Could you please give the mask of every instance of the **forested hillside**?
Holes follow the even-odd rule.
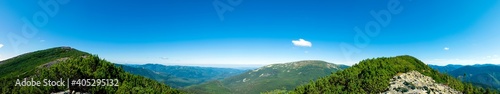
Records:
[[[71,91],[86,93],[95,93],[99,94],[106,93],[117,93],[121,94],[128,93],[167,93],[171,94],[180,92],[165,85],[152,80],[125,72],[122,68],[114,66],[113,64],[107,61],[103,60],[96,56],[67,47],[58,47],[45,50],[29,53],[7,60],[0,66],[2,71],[1,70],[0,88],[2,93],[11,93],[32,94],[51,93],[65,91],[73,92]],[[109,83],[106,85],[101,82],[101,84],[94,86],[87,86],[69,85],[63,82],[64,86],[15,86],[16,80],[18,79],[22,80],[26,78],[30,80],[39,81],[48,80],[57,81],[61,79],[67,80],[88,79],[116,79],[114,86]]]
[[[389,82],[392,77],[398,75],[396,74],[405,73],[413,70],[430,77],[438,83],[446,85],[454,89],[467,94],[487,93],[491,93],[494,91],[477,87],[475,87],[469,83],[464,83],[459,80],[452,77],[444,74],[440,74],[438,71],[434,70],[419,60],[411,56],[405,55],[406,56],[389,57],[385,57],[370,59],[363,60],[349,68],[319,79],[306,85],[299,86],[294,90],[289,93],[310,93],[314,94],[323,93],[333,94],[344,93],[379,93],[387,91],[390,83]]]
[[[54,48],[43,50],[28,53],[8,59],[4,61],[0,64],[0,78],[12,77],[17,76],[23,76],[32,75],[32,74],[36,68],[44,64],[50,65],[58,62],[58,59],[62,60],[66,58],[71,58],[89,55],[91,54],[84,52],[68,47],[57,47],[55,48]]]

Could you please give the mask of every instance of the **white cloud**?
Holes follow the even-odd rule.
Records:
[[[2,44],[0,44],[0,48],[1,48],[5,45]]]
[[[312,47],[312,46],[311,42],[307,41],[303,39],[298,39],[300,40],[292,40],[292,42],[295,46],[304,47]]]
[[[444,50],[447,51],[450,49],[447,47],[445,47]]]

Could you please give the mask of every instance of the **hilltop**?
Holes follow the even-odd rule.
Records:
[[[95,93],[182,93],[161,83],[139,76],[125,72],[122,68],[114,66],[113,64],[105,60],[101,59],[97,56],[68,47],[57,47],[28,53],[6,60],[0,65],[0,93],[21,93],[26,94],[39,93],[70,92]],[[118,82],[117,85],[109,86],[102,84],[95,86],[19,86],[15,86],[16,79],[25,79],[23,78],[32,79],[36,81],[50,80],[55,81],[61,79],[69,79],[73,80],[82,79],[113,79]]]
[[[77,50],[73,48],[69,47],[54,47],[56,48],[51,48],[49,49],[31,52],[20,55],[3,61],[1,61],[0,68],[0,78],[23,76],[33,75],[32,74],[36,68],[44,64],[48,64],[49,65],[54,64],[59,62],[58,59],[67,58],[71,58],[91,55],[91,54]]]

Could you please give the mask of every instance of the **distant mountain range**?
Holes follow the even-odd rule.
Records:
[[[461,65],[449,64],[450,65],[443,66],[433,65],[429,65],[430,67],[436,70],[437,70],[442,73],[447,73],[462,67],[465,65]]]
[[[500,65],[490,64],[477,64],[473,65],[448,65],[444,66],[428,65],[431,67],[443,73],[446,73],[463,81],[470,82],[474,84],[474,85],[481,86],[487,88],[496,88],[494,89],[500,90]]]
[[[225,78],[237,75],[242,73],[246,71],[246,70],[226,68],[203,67],[189,66],[169,66],[158,64],[131,65],[122,65],[116,64],[119,66],[123,66],[124,70],[133,74],[141,75],[142,76],[162,82],[171,86],[175,88],[180,88],[184,87],[203,83],[208,81],[217,80],[221,80]]]
[[[175,77],[171,75],[157,72],[155,72],[151,70],[141,68],[137,68],[129,66],[117,64],[114,64],[118,67],[124,68],[123,69],[123,70],[132,74],[143,76],[143,77],[155,80],[159,82],[164,83],[174,88],[180,87],[185,84],[188,84],[182,82],[188,82],[183,79]]]
[[[258,68],[259,69],[251,70],[239,75],[230,77],[220,81],[214,81],[199,85],[195,86],[191,86],[182,90],[189,92],[197,94],[257,94],[263,92],[279,89],[291,90],[298,86],[309,82],[321,77],[328,75],[332,73],[349,67],[345,65],[338,65],[322,61],[314,60],[308,60],[304,61],[300,61],[280,64],[273,64]]]

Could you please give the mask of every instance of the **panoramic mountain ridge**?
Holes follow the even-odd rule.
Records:
[[[2,93],[48,93],[61,92],[66,93],[70,92],[93,93],[183,93],[164,84],[173,84],[177,87],[189,93],[206,94],[225,94],[236,93],[240,94],[271,93],[281,92],[288,93],[401,93],[428,93],[432,92],[437,93],[495,93],[498,91],[487,88],[475,87],[477,86],[498,88],[499,82],[498,78],[499,66],[495,65],[484,65],[464,66],[449,72],[450,75],[458,75],[457,78],[440,73],[419,60],[411,56],[383,57],[363,60],[351,67],[344,65],[339,65],[318,60],[308,60],[277,64],[268,65],[252,70],[247,71],[234,69],[181,66],[168,66],[156,64],[134,65],[124,65],[114,64],[99,58],[100,57],[68,47],[57,47],[43,50],[27,53],[1,62],[0,67],[0,89]],[[36,81],[47,79],[51,80],[64,79],[115,79],[121,82],[119,86],[97,86],[93,87],[77,86],[15,86],[15,80],[25,78],[32,79]],[[203,83],[196,86],[192,83]],[[459,81],[461,80],[472,83],[466,83]],[[141,74],[142,76],[134,75],[132,74]],[[175,83],[185,83],[179,85]]]
[[[193,93],[200,94],[231,94],[229,93],[238,94],[252,94],[279,89],[291,90],[297,86],[307,83],[312,80],[325,76],[337,71],[349,67],[345,65],[337,65],[335,64],[317,60],[306,60],[302,61],[278,64],[273,64],[261,67],[260,68],[248,71],[239,75],[227,78],[221,81],[214,81],[195,86],[188,87],[184,90]]]
[[[475,87],[471,84],[464,83],[459,80],[452,77],[448,75],[439,73],[438,71],[434,70],[421,61],[412,56],[404,55],[403,56],[389,57],[383,57],[363,60],[356,64],[346,69],[321,78],[315,81],[305,85],[300,86],[289,92],[294,94],[297,93],[301,94],[308,93],[318,94],[319,93],[337,94],[340,93],[378,93],[385,92],[389,91],[390,84],[391,84],[390,80],[395,76],[402,73],[406,73],[412,71],[418,72],[435,80],[435,83],[442,84],[446,85],[453,89],[467,94],[474,93],[492,93],[494,94],[494,90],[484,89],[479,87]],[[430,89],[425,91],[422,91],[422,93],[431,93]],[[401,93],[406,93],[404,92],[398,92]]]
[[[6,60],[0,65],[0,93],[7,93],[35,94],[46,93],[68,93],[72,92],[89,93],[171,93],[182,93],[164,84],[156,82],[156,81],[125,72],[122,68],[117,67],[113,64],[98,57],[85,52],[80,51],[70,47],[57,47],[28,53]],[[78,82],[82,81],[79,85],[71,85],[61,82],[61,84],[57,86],[16,86],[19,80],[29,80],[32,84],[37,81],[42,81],[46,82],[46,80],[57,81],[64,79],[65,80],[78,80]],[[90,82],[84,82],[81,79],[92,79],[96,80],[101,79],[107,79],[112,80],[115,82],[105,84],[102,80],[97,86],[85,86],[90,84]]]
[[[141,70],[149,70],[155,74],[149,73],[139,73],[137,69],[125,68],[125,70],[130,72],[134,74],[145,76],[145,77],[154,79],[160,82],[163,82],[167,84],[171,85],[176,88],[180,88],[188,86],[195,85],[210,81],[216,80],[220,80],[233,76],[238,75],[246,71],[246,70],[235,69],[227,68],[202,67],[192,66],[179,66],[177,65],[173,66],[169,66],[158,64],[146,64],[142,65],[124,65],[136,68],[137,68]],[[153,77],[155,76],[162,76],[160,77]]]

